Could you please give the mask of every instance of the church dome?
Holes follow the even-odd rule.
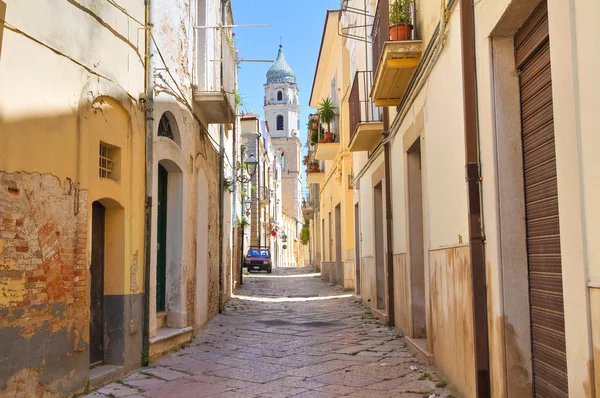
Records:
[[[280,46],[277,58],[273,65],[270,68],[267,73],[267,84],[274,83],[296,83],[296,78],[295,73],[286,61],[283,51],[283,46]]]

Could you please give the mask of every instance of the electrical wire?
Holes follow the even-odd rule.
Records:
[[[158,54],[163,64],[164,68],[175,85],[179,94],[170,86],[166,80],[159,75],[163,80],[169,89],[171,89],[176,96],[178,96],[180,100],[183,100],[185,106],[199,124],[201,132],[208,136],[215,146],[217,148],[222,152],[229,165],[233,170],[234,168],[225,150],[212,136],[208,131],[194,110],[190,103],[189,103],[177,81],[171,73],[157,43],[152,31],[150,29],[150,35]],[[110,4],[120,11],[132,20],[141,26],[145,29],[149,29],[149,27],[144,23],[140,21],[128,13],[126,9],[118,4],[113,0],[105,0]]]

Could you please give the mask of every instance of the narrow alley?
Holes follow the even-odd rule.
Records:
[[[406,346],[403,336],[397,330],[380,324],[354,295],[322,280],[312,269],[303,267],[274,269],[272,274],[253,274],[245,276],[243,287],[233,299],[229,301],[222,313],[211,320],[207,327],[197,335],[191,344],[90,394],[85,398],[124,397],[167,397],[171,398],[198,397],[334,397],[342,396],[361,397],[452,397],[452,392],[436,368],[420,362]]]

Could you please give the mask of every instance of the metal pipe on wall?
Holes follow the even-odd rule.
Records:
[[[224,221],[223,213],[224,207],[224,162],[225,150],[224,146],[225,138],[225,129],[224,124],[220,124],[220,137],[219,141],[220,151],[219,191],[219,217],[220,221],[219,226],[219,304],[218,306],[220,314],[223,309],[223,293],[225,282],[224,283],[223,260],[223,247],[224,229],[223,225]],[[226,26],[226,5],[228,0],[221,0],[222,24]],[[220,79],[221,87],[224,87],[224,70],[223,61],[220,64]],[[223,46],[221,41],[221,54],[220,59],[223,60]],[[224,30],[221,28],[221,40],[224,40]]]
[[[393,245],[392,234],[393,222],[391,190],[390,154],[390,143],[387,139],[384,145],[384,170],[385,192],[386,229],[386,242],[387,248],[386,255],[386,260],[388,300],[388,305],[387,309],[388,315],[388,325],[392,327],[395,323],[394,314],[394,284],[393,261]],[[383,120],[384,130],[383,134],[385,139],[389,134],[389,108],[385,107],[383,110]]]
[[[474,9],[473,0],[460,0],[460,29],[463,85],[465,158],[466,177],[468,194],[468,205],[469,243],[471,267],[471,278],[473,294],[472,302],[473,306],[473,328],[476,376],[476,396],[482,398],[490,397],[489,348],[486,276],[481,181],[481,166],[480,162],[477,95],[476,60],[475,48]]]
[[[146,167],[145,190],[146,199],[145,202],[145,221],[144,238],[145,246],[143,310],[143,318],[142,355],[141,362],[144,367],[149,363],[149,332],[150,298],[149,292],[150,284],[151,231],[152,209],[152,189],[153,167],[153,113],[154,109],[153,88],[153,66],[151,50],[151,30],[153,26],[151,4],[151,0],[145,0],[145,16],[146,20],[145,41],[145,88],[146,102],[145,106],[146,126]]]

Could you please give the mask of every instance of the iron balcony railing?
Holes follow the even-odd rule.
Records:
[[[413,1],[407,4],[403,1],[389,0],[379,0],[378,2],[371,34],[373,43],[372,47],[373,63],[373,70],[377,70],[383,48],[385,42],[391,40],[390,33],[390,20],[394,21],[405,16],[407,13],[410,20],[411,31],[409,40],[413,40],[416,38],[415,15],[415,10]]]
[[[370,96],[371,89],[373,84],[373,75],[372,71],[358,71],[355,75],[349,98],[349,114],[350,142],[355,134],[358,123],[378,122],[382,121],[382,114],[377,106],[373,102]]]

